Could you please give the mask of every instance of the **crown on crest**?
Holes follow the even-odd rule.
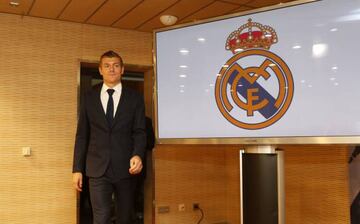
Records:
[[[234,54],[246,49],[253,48],[260,48],[269,49],[271,45],[277,43],[278,39],[275,31],[272,27],[255,22],[252,22],[252,19],[248,19],[248,22],[240,27],[229,35],[226,42],[226,50],[231,50]],[[247,33],[246,31],[247,28]]]

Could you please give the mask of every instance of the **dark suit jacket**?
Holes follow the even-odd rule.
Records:
[[[104,174],[109,164],[112,166],[116,178],[125,178],[131,176],[128,171],[130,166],[130,158],[135,155],[140,156],[144,162],[146,142],[144,103],[142,96],[133,91],[123,87],[120,99],[113,123],[111,128],[108,124],[100,98],[102,83],[93,87],[92,90],[85,94],[82,104],[78,124],[74,153],[73,168],[73,172],[82,172],[91,177],[99,177]]]

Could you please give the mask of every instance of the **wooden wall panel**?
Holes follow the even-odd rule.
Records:
[[[226,215],[226,219],[229,223],[240,224],[240,177],[239,172],[240,168],[239,159],[239,151],[244,147],[240,146],[233,146],[225,150],[226,162]]]
[[[205,213],[205,218],[203,222],[210,224],[223,221],[233,224],[240,224],[239,167],[239,150],[244,147],[233,145],[158,145],[154,151],[155,193],[155,208],[166,205],[170,207],[170,213],[155,213],[156,224],[168,224],[174,223],[181,224],[196,223],[199,217],[197,213],[192,211],[191,207],[193,202],[199,202]],[[286,223],[297,224],[308,224],[312,223],[323,224],[333,223],[337,224],[350,223],[349,216],[349,195],[347,161],[348,146],[330,145],[320,146],[284,145],[279,148],[284,149],[285,181],[285,197]],[[179,213],[177,206],[184,202],[187,210]]]
[[[238,173],[237,157],[232,157],[238,155],[238,147],[228,146],[206,145],[195,145],[191,146],[183,145],[158,145],[154,152],[154,156],[155,162],[154,166],[155,174],[155,206],[157,210],[161,206],[170,206],[170,213],[155,214],[156,224],[183,223],[197,223],[200,217],[200,212],[191,210],[193,203],[200,203],[200,207],[204,210],[205,216],[203,223],[212,223],[216,222],[227,221],[229,212],[233,212],[238,209],[239,195],[238,188],[238,177],[232,175]],[[183,212],[178,211],[178,204],[185,204],[186,210]],[[237,210],[233,215],[238,216]],[[231,220],[239,220],[237,217]],[[228,160],[229,156],[232,159]]]
[[[0,14],[0,68],[0,209],[0,223],[22,224],[61,223],[67,224],[76,223],[76,194],[72,187],[71,178],[73,148],[77,117],[77,89],[80,60],[89,61],[98,61],[99,56],[105,51],[112,49],[119,52],[123,56],[126,63],[148,66],[152,65],[152,34],[131,31],[43,19],[4,14]],[[20,149],[25,146],[31,146],[33,155],[29,157],[23,157]]]
[[[301,147],[297,146],[287,146],[285,150],[285,170],[286,214],[286,223],[297,224],[311,223],[324,224],[332,223],[333,224],[339,224],[350,223],[349,198],[348,171],[347,159],[348,151],[348,147],[344,146],[330,146],[305,146]]]

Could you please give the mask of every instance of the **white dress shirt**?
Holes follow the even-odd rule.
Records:
[[[113,117],[115,117],[115,116],[120,99],[122,90],[122,88],[121,81],[120,83],[113,87],[114,91],[113,96],[112,94],[114,105],[114,112]],[[107,93],[107,89],[111,89],[104,83],[103,83],[100,95],[101,101],[105,114],[106,114],[108,100],[109,98],[109,94]]]

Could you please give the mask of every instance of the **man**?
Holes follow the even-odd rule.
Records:
[[[124,67],[122,59],[118,54],[112,51],[107,51],[100,57],[99,71],[103,78],[103,83],[95,86],[86,94],[82,103],[78,124],[74,151],[73,172],[73,183],[76,190],[81,191],[83,182],[83,174],[85,173],[89,178],[89,185],[90,195],[93,211],[94,224],[107,224],[111,223],[111,217],[112,195],[114,192],[117,218],[116,219],[116,224],[131,224],[134,203],[135,197],[134,192],[136,181],[135,175],[140,173],[143,166],[142,162],[144,157],[146,142],[145,122],[144,103],[142,97],[135,92],[122,87],[121,82],[121,77],[124,71]]]

